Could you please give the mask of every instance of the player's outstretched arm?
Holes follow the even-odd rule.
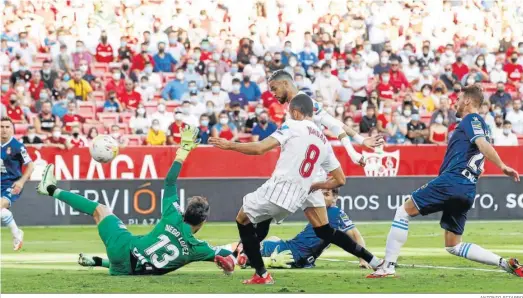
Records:
[[[519,182],[520,178],[517,171],[507,166],[501,159],[496,151],[491,144],[487,141],[485,137],[477,137],[474,141],[477,146],[479,150],[486,158],[492,162],[499,168],[503,171],[504,174],[514,179],[514,181]]]
[[[310,192],[312,192],[321,189],[332,189],[345,185],[346,180],[345,176],[341,167],[339,167],[334,170],[330,172],[330,176],[326,181],[313,183],[311,186]]]
[[[181,135],[181,139],[180,148],[177,150],[175,160],[172,165],[166,177],[165,182],[165,189],[164,198],[167,198],[176,195],[176,183],[184,161],[192,150],[197,147],[198,143],[196,139],[198,134],[199,129],[187,126],[182,129]]]
[[[263,140],[256,142],[242,143],[232,142],[224,139],[211,137],[209,140],[209,144],[221,149],[226,150],[230,150],[239,152],[248,155],[262,155],[280,145],[279,141],[274,138],[269,136]]]

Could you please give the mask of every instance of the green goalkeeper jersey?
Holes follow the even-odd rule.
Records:
[[[135,238],[131,243],[131,252],[138,260],[136,268],[136,272],[142,272],[152,265],[154,274],[164,274],[175,270],[189,263],[197,261],[213,261],[216,254],[227,256],[232,252],[210,246],[207,242],[196,239],[191,230],[191,226],[184,222],[177,194],[176,183],[169,185],[166,180],[163,200],[162,198],[162,217],[160,221],[151,232],[144,236]],[[177,176],[182,164],[176,163],[173,167]]]

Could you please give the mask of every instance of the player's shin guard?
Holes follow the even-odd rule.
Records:
[[[341,231],[333,229],[329,224],[315,228],[314,229],[316,235],[326,243],[330,243],[334,244],[343,249],[347,252],[352,254],[359,258],[363,259],[367,262],[374,268],[380,265],[380,260],[371,253],[357,243],[345,233]]]
[[[75,209],[81,212],[89,215],[93,215],[99,203],[95,202],[76,194],[56,188],[53,184],[48,187],[48,192],[55,198],[66,203]]]
[[[485,264],[503,267],[503,258],[497,255],[490,251],[486,250],[479,246],[475,244],[471,243],[459,243],[458,245],[451,247],[446,247],[446,250],[450,253],[454,255],[468,259],[473,261]]]
[[[408,237],[409,221],[410,217],[406,211],[403,205],[396,210],[395,217],[388,235],[386,245],[386,250],[385,261],[394,265],[397,261],[401,248],[406,242]]]
[[[0,210],[1,214],[1,219],[2,223],[9,227],[13,236],[17,234],[19,230],[13,217],[13,216],[12,212],[9,209],[3,208]]]
[[[241,240],[243,245],[243,249],[249,260],[252,267],[254,267],[258,275],[263,277],[266,273],[266,269],[261,255],[260,248],[260,242],[258,239],[254,225],[251,223],[244,225],[237,222],[238,229]]]

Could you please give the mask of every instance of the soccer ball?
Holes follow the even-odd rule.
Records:
[[[93,139],[90,149],[90,153],[93,159],[98,162],[103,163],[107,163],[111,161],[118,155],[119,151],[119,147],[117,141],[109,135],[100,135]]]

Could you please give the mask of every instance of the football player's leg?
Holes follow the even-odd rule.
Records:
[[[89,200],[81,196],[58,188],[57,185],[57,181],[54,175],[54,164],[48,164],[45,169],[42,180],[39,184],[37,190],[39,194],[51,196],[59,200],[64,202],[75,209],[83,213],[93,216],[99,204],[99,203]]]
[[[325,207],[309,207],[304,210],[305,214],[312,226],[316,235],[326,243],[331,243],[358,257],[363,259],[370,264],[373,268],[377,268],[381,263],[382,261],[364,248],[362,247],[353,240],[344,232],[336,230],[329,225],[327,213]]]
[[[251,266],[255,268],[257,276],[264,277],[268,274],[264,264],[260,250],[260,242],[256,234],[256,230],[253,224],[245,213],[243,207],[239,212],[236,219],[239,233],[243,247],[243,251],[247,256],[250,262]]]
[[[0,215],[2,223],[9,227],[13,238],[13,248],[16,252],[21,249],[23,244],[23,238],[24,232],[20,229],[19,229],[15,221],[12,213],[9,209],[12,201],[15,196],[11,194],[6,192],[2,192],[2,197],[0,203],[1,206],[0,211]]]
[[[80,253],[78,261],[78,264],[85,267],[99,267],[110,268],[110,261],[107,259],[102,258],[97,256],[91,256]]]
[[[462,237],[467,217],[467,213],[471,206],[473,201],[471,200],[464,200],[454,199],[452,203],[443,212],[440,224],[445,231],[445,246],[447,251],[451,254],[484,264],[500,267],[510,273],[523,277],[523,271],[516,258],[508,259],[508,260],[490,251],[483,248],[477,244],[462,242]]]
[[[388,266],[395,266],[401,250],[402,246],[406,243],[408,236],[409,222],[410,218],[415,216],[419,214],[418,210],[415,206],[415,204],[412,198],[409,198],[405,203],[396,210],[395,216],[388,235],[387,238],[385,254],[385,260]]]

